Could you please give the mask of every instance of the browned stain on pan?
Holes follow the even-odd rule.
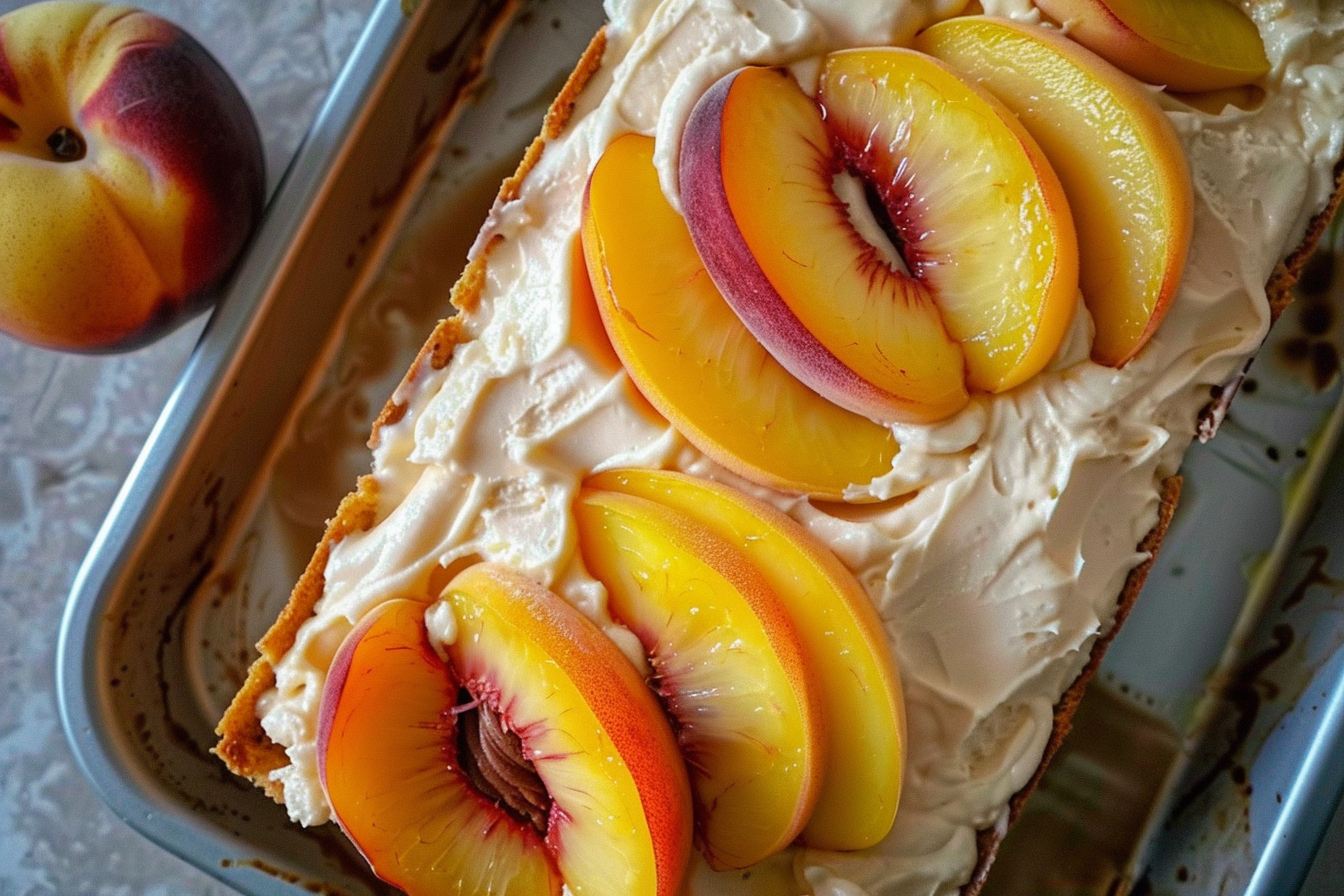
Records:
[[[1302,555],[1311,559],[1310,565],[1305,575],[1292,589],[1281,605],[1281,610],[1287,610],[1303,602],[1310,587],[1321,586],[1339,590],[1344,583],[1326,574],[1325,567],[1330,555],[1327,546],[1317,545],[1303,550]]]
[[[1230,728],[1225,737],[1223,746],[1175,802],[1167,823],[1172,825],[1223,774],[1232,774],[1236,766],[1235,758],[1251,734],[1263,701],[1277,695],[1277,686],[1263,678],[1268,669],[1286,654],[1296,640],[1292,626],[1281,623],[1274,626],[1271,635],[1271,644],[1249,657],[1236,669],[1222,689],[1219,698],[1230,705]]]

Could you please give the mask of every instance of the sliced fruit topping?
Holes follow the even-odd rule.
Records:
[[[1097,331],[1091,356],[1099,363],[1118,367],[1131,359],[1155,332],[1179,286],[1193,225],[1193,198],[1188,166],[1176,131],[1148,92],[1107,62],[1052,30],[989,17],[947,19],[919,34],[914,47],[941,59],[986,88],[1015,113],[1044,151],[1064,187],[1079,232],[1079,280]]]
[[[785,70],[746,67],[720,80],[698,102],[683,134],[679,180],[686,217],[694,243],[716,285],[747,327],[792,374],[835,403],[874,419],[919,422],[945,418],[967,403],[961,348],[949,337],[930,291],[914,278],[893,269],[855,229],[845,202],[836,195],[833,182],[843,170],[834,158],[820,111]]]
[[[925,55],[896,48],[833,53],[823,64],[818,108],[784,71],[748,67],[724,77],[697,103],[682,140],[680,183],[690,231],[715,282],[749,328],[796,376],[839,404],[879,419],[924,422],[944,418],[967,402],[966,387],[995,392],[1014,387],[1039,371],[1055,353],[1071,318],[1076,298],[1076,242],[1064,195],[1039,149],[1007,110]],[[893,268],[855,226],[845,203],[836,193],[837,177],[859,177],[903,264]],[[820,353],[799,350],[805,333],[877,393],[853,390],[811,363]]]
[[[414,896],[446,893],[555,894],[621,894],[637,892],[671,896],[678,890],[689,854],[692,816],[689,787],[671,729],[636,671],[599,629],[563,600],[515,572],[480,564],[459,574],[427,613],[448,619],[446,643],[434,645],[426,631],[426,604],[394,600],[370,614],[343,642],[323,692],[318,743],[320,776],[337,820],[380,876]]]
[[[799,524],[775,508],[726,486],[678,473],[641,470],[619,470],[596,474],[584,483],[590,489],[641,497],[686,515],[718,537],[739,548],[782,602],[799,636],[804,662],[814,673],[827,714],[827,759],[820,796],[802,836],[807,845],[825,849],[852,850],[874,845],[886,836],[893,823],[901,790],[905,745],[904,707],[900,682],[879,618],[863,588],[833,554]]]
[[[591,281],[589,277],[581,239],[575,238],[572,249],[570,287],[571,300],[570,317],[570,341],[604,373],[614,373],[622,369],[621,360],[616,353],[606,332]]]
[[[1003,392],[1039,373],[1054,355],[1072,319],[1077,300],[1077,243],[1070,211],[1059,181],[1038,145],[1002,104],[926,55],[905,49],[881,48],[832,53],[823,64],[818,96],[835,152],[843,165],[873,186],[901,241],[901,252],[912,275],[931,291],[948,331],[965,352],[967,384],[978,391]],[[852,302],[856,297],[836,295],[836,303]],[[777,252],[771,263],[783,270]]]
[[[323,694],[318,741],[318,772],[338,823],[380,877],[410,894],[495,892],[523,896],[560,893],[563,880],[543,844],[543,835],[529,819],[479,796],[459,763],[460,720],[455,708],[462,704],[459,679],[432,648],[423,625],[424,603],[396,599],[376,609],[346,638],[332,665]]]
[[[588,270],[607,332],[634,382],[655,407],[700,450],[742,476],[779,490],[840,498],[849,485],[867,483],[890,471],[898,446],[889,430],[823,399],[787,372],[750,334],[723,300],[698,256],[682,218],[664,198],[653,163],[653,139],[628,134],[614,141],[596,165],[585,195],[582,235]]]
[[[789,845],[806,824],[817,797],[824,765],[825,742],[820,705],[791,618],[765,580],[742,552],[687,515],[648,500],[620,493],[583,489],[574,505],[581,553],[588,570],[608,588],[610,614],[639,637],[654,669],[654,684],[674,722],[682,752],[690,769],[699,842],[709,864],[717,870],[748,867]]]
[[[570,342],[599,372],[613,377],[625,369],[608,336],[588,272],[580,236],[576,235],[572,244],[570,282]],[[646,419],[661,425],[667,421],[628,377],[623,392],[631,408]]]
[[[1042,11],[1061,24],[1070,37],[1140,80],[1182,91],[1205,91],[1250,84],[1264,77],[1270,68],[1262,39],[1253,21],[1237,6],[1227,0],[1035,0]]]

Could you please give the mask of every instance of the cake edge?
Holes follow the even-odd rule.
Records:
[[[285,749],[266,736],[255,707],[262,695],[276,684],[274,667],[295,642],[300,625],[311,616],[325,586],[325,569],[332,547],[352,532],[368,530],[375,522],[379,488],[373,476],[365,474],[339,505],[281,614],[256,646],[260,654],[214,732],[221,738],[212,750],[234,774],[251,780],[276,802],[284,804],[283,784],[270,775],[289,763]],[[1174,515],[1181,494],[1182,478],[1173,475],[1160,482],[1158,520],[1137,547],[1149,558],[1128,573],[1109,629],[1095,640],[1085,667],[1055,704],[1052,732],[1041,760],[1031,778],[1009,801],[1006,823],[977,832],[977,861],[969,880],[961,887],[961,896],[980,896],[1000,845],[1071,728],[1073,716],[1107,650],[1129,614],[1155,561]],[[601,65],[606,46],[606,28],[597,31],[546,114],[540,134],[531,142],[514,174],[502,182],[495,205],[517,199],[523,181],[541,157],[547,143],[561,136],[580,94]],[[1342,158],[1334,170],[1334,191],[1326,206],[1311,219],[1304,239],[1276,267],[1265,287],[1273,325],[1292,301],[1292,289],[1344,198],[1344,162]],[[465,342],[458,315],[439,321],[403,378],[403,387],[412,383],[423,364],[440,370],[450,362],[455,347]],[[470,260],[450,293],[451,304],[461,312],[475,308],[485,284],[485,266],[492,243]],[[396,401],[397,390],[373,423],[369,447],[377,448],[382,428],[400,421],[408,406]]]
[[[312,615],[325,587],[325,569],[332,547],[353,532],[368,530],[375,523],[379,485],[370,473],[358,478],[355,489],[343,498],[277,620],[256,645],[260,655],[249,668],[247,676],[214,731],[221,739],[211,751],[221,758],[232,773],[250,779],[277,802],[284,804],[283,784],[271,778],[272,772],[289,764],[285,749],[271,740],[263,730],[255,705],[264,693],[276,685],[275,666],[295,642],[300,626]],[[496,205],[518,198],[523,180],[539,160],[546,144],[561,135],[580,93],[600,66],[606,46],[605,27],[596,33],[546,114],[540,134],[531,142],[513,175],[502,183],[496,198]],[[424,364],[437,371],[449,364],[455,347],[465,341],[459,315],[440,320],[405,373],[401,387],[410,385]],[[461,312],[475,308],[485,284],[485,266],[490,246],[470,260],[450,292],[450,303]],[[408,406],[397,401],[398,388],[374,421],[368,447],[377,448],[382,428],[402,419]]]
[[[1128,573],[1111,627],[1094,642],[1088,663],[1056,704],[1053,729],[1040,763],[1030,779],[1009,801],[1009,813],[1005,824],[980,830],[977,835],[977,863],[970,879],[963,887],[961,896],[980,896],[998,849],[1012,824],[1017,820],[1027,799],[1039,784],[1056,752],[1071,729],[1072,718],[1107,650],[1127,618],[1156,560],[1180,497],[1182,481],[1178,475],[1162,480],[1158,521],[1137,548],[1150,557]],[[1344,199],[1344,158],[1334,168],[1334,191],[1326,206],[1310,220],[1305,237],[1293,251],[1278,263],[1266,286],[1271,315],[1271,328],[1292,302],[1292,292],[1306,264]]]

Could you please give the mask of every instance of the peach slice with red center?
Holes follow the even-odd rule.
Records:
[[[336,819],[379,876],[414,896],[449,893],[544,894],[676,894],[689,856],[692,812],[686,774],[668,723],[635,669],[598,628],[563,600],[517,573],[484,564],[460,572],[435,604],[395,599],[372,611],[347,637],[336,655],[323,692],[318,739],[319,774]],[[427,614],[445,643],[434,643],[427,632]]]
[[[945,61],[986,88],[1014,112],[1045,152],[1062,183],[1078,228],[1081,290],[1097,329],[1091,357],[1099,363],[1118,367],[1130,361],[1155,332],[1179,286],[1193,226],[1193,194],[1188,166],[1176,131],[1146,89],[1096,55],[1052,30],[989,17],[946,19],[919,34],[914,47]]]
[[[820,796],[801,838],[809,845],[823,849],[852,850],[870,847],[884,838],[893,824],[901,789],[905,749],[904,706],[899,676],[878,615],[860,584],[832,553],[797,522],[770,505],[723,485],[680,473],[631,469],[603,472],[587,479],[586,488],[642,497],[687,516],[723,540],[739,548],[778,597],[795,625],[806,665],[814,672],[826,714],[827,757]]]
[[[1038,146],[1004,106],[928,56],[904,49],[882,48],[832,53],[823,64],[817,103],[783,70],[745,67],[722,78],[696,104],[682,138],[679,182],[689,230],[714,282],[751,332],[799,379],[841,406],[880,421],[929,422],[945,418],[967,403],[967,389],[1000,393],[1029,379],[1048,363],[1068,330],[1077,299],[1077,240],[1062,188]],[[847,204],[837,196],[836,181],[845,174],[859,177],[903,264],[892,267],[855,226]]]
[[[609,613],[639,638],[654,670],[654,685],[672,719],[690,774],[699,844],[710,866],[718,870],[743,868],[765,859],[791,843],[807,823],[818,795],[825,755],[824,727],[816,691],[790,616],[761,574],[742,552],[687,515],[641,497],[584,488],[573,506],[584,565],[607,588]]]
[[[664,198],[653,163],[653,139],[627,134],[612,143],[593,170],[584,198],[582,241],[592,285],[610,341],[640,392],[702,452],[740,475],[778,490],[840,498],[850,485],[867,483],[890,471],[898,446],[890,430],[825,400],[788,373],[742,325],[712,283],[692,243],[684,220]]]
[[[1042,11],[1062,25],[1068,36],[1138,79],[1178,91],[1206,91],[1252,84],[1267,75],[1270,67],[1261,36],[1254,22],[1234,3],[1224,0],[1035,0]]]

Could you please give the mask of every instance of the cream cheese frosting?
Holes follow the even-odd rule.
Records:
[[[1212,387],[1228,379],[1259,346],[1271,321],[1264,285],[1333,191],[1335,163],[1344,151],[1344,11],[1325,12],[1306,0],[1244,4],[1260,27],[1272,67],[1263,104],[1211,115],[1158,93],[1186,148],[1195,187],[1195,228],[1182,286],[1155,338],[1134,361],[1117,371],[1087,360],[1091,329],[1085,314],[1048,370],[1006,395],[977,397],[958,415],[935,426],[895,426],[901,448],[888,475],[852,486],[847,497],[872,503],[819,502],[756,487],[716,465],[645,408],[627,377],[571,337],[569,285],[582,193],[589,172],[611,139],[629,130],[658,137],[656,161],[667,197],[676,205],[676,146],[692,104],[717,78],[744,64],[790,65],[806,88],[817,55],[849,46],[908,43],[919,28],[964,11],[965,0],[910,0],[865,4],[836,0],[610,0],[607,53],[560,138],[549,143],[515,200],[496,205],[473,251],[488,259],[482,301],[462,318],[467,341],[443,370],[420,365],[393,396],[407,413],[383,429],[372,463],[380,497],[376,525],[333,546],[323,598],[276,670],[276,686],[257,707],[266,733],[287,750],[291,765],[277,771],[291,817],[310,825],[330,818],[315,767],[317,708],[327,668],[340,642],[365,613],[390,597],[428,594],[433,571],[479,558],[508,564],[552,588],[596,621],[637,661],[638,645],[605,612],[605,593],[577,557],[570,504],[586,474],[620,466],[666,467],[724,481],[776,504],[824,541],[856,575],[878,608],[904,679],[910,754],[901,806],[892,835],[872,849],[846,855],[795,849],[773,866],[801,892],[838,896],[955,892],[976,863],[976,831],[1005,824],[1008,801],[1034,774],[1051,734],[1055,703],[1085,666],[1097,637],[1109,630],[1126,575],[1145,558],[1135,548],[1157,520],[1159,482],[1176,471]],[[986,12],[1039,22],[1027,0],[985,1]],[[739,884],[696,868],[692,891],[732,891]]]

